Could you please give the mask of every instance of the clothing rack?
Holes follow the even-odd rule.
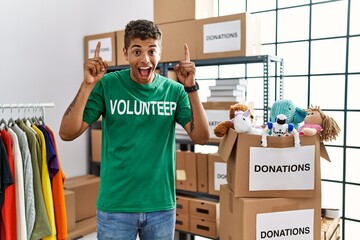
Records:
[[[24,109],[41,109],[42,112],[41,113],[44,120],[45,118],[45,108],[52,108],[56,105],[53,103],[20,103],[18,104],[0,104],[0,108],[3,112],[6,109],[11,109],[11,113],[13,110],[14,109],[19,109],[17,110]]]

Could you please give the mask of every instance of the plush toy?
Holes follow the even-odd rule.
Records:
[[[235,115],[233,119],[231,120],[230,120],[234,125],[234,130],[238,133],[258,134],[261,134],[261,130],[254,127],[253,126],[253,120],[251,116],[251,112],[250,109],[249,109],[244,112],[242,111],[235,111]]]
[[[338,125],[334,119],[322,112],[319,106],[310,106],[307,111],[307,115],[304,120],[304,125],[300,127],[299,132],[300,135],[311,136],[318,134],[320,135],[320,141],[330,141],[335,140],[338,135],[340,131],[340,129]]]
[[[222,137],[227,134],[230,128],[232,129],[236,129],[234,127],[234,121],[236,116],[240,116],[241,115],[249,110],[250,111],[249,107],[245,104],[239,103],[235,103],[237,104],[231,105],[229,113],[230,120],[223,121],[216,125],[214,129],[214,134],[218,137]],[[251,113],[247,116],[250,120],[251,118],[251,124],[253,121],[253,116]]]
[[[275,101],[270,109],[270,117],[269,121],[272,122],[276,122],[276,117],[280,114],[282,114],[286,116],[287,122],[288,124],[292,123],[297,130],[299,126],[299,123],[302,123],[307,114],[307,111],[298,107],[296,107],[294,103],[290,100],[286,99],[281,99],[283,100],[279,100]]]
[[[281,137],[288,136],[291,134],[295,135],[294,136],[294,143],[295,147],[300,147],[300,140],[298,131],[296,129],[292,123],[287,123],[287,119],[285,115],[283,114],[276,115],[275,122],[268,122],[265,126],[262,133],[261,146],[266,147],[267,147],[267,135]]]

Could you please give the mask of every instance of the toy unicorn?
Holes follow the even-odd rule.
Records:
[[[250,109],[249,109],[244,112],[242,111],[235,111],[234,114],[235,115],[233,119],[231,121],[234,125],[234,130],[238,133],[239,133],[260,134],[262,134],[261,133],[260,129],[257,129],[253,127]]]

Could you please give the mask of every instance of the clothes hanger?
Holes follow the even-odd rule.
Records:
[[[3,129],[7,130],[7,124],[4,118],[2,118],[0,122],[0,131],[5,130]],[[2,113],[4,113],[4,108],[3,106]]]

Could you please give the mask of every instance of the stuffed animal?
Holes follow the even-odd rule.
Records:
[[[227,134],[230,128],[232,129],[236,129],[234,127],[234,120],[235,116],[241,114],[241,112],[244,113],[248,110],[250,110],[250,108],[245,104],[239,103],[235,103],[237,104],[231,105],[229,113],[229,118],[230,120],[223,121],[216,125],[214,129],[214,134],[218,137],[222,137]],[[251,123],[253,120],[253,115],[251,114],[250,113],[248,117],[251,119]]]
[[[297,130],[299,126],[299,123],[302,123],[307,114],[307,111],[298,107],[296,107],[294,103],[290,100],[286,99],[281,99],[283,100],[279,100],[275,101],[270,109],[270,117],[269,121],[272,122],[276,122],[276,117],[280,114],[282,114],[286,116],[287,122],[288,124],[292,123]]]
[[[281,137],[288,136],[293,133],[294,139],[294,143],[295,147],[300,147],[300,140],[298,131],[296,129],[292,123],[287,123],[287,119],[285,115],[284,114],[280,114],[276,116],[275,122],[268,122],[265,126],[262,133],[261,146],[266,147],[267,147],[267,135]]]
[[[238,133],[258,134],[261,134],[261,130],[254,127],[253,126],[253,120],[251,117],[251,113],[250,109],[249,109],[244,112],[242,111],[235,111],[235,115],[233,119],[231,120],[230,120],[234,125],[234,130]]]
[[[320,134],[320,141],[330,141],[335,140],[339,133],[340,133],[340,129],[338,125],[334,119],[327,115],[322,111],[321,110],[319,106],[310,106],[307,111],[307,115],[304,120],[304,125],[300,127],[299,132],[300,135],[308,136],[312,136],[316,134]]]

